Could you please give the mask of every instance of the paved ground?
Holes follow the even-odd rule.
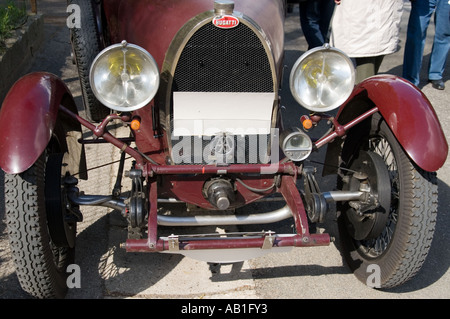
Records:
[[[81,267],[81,289],[71,289],[67,298],[210,298],[232,299],[241,298],[297,298],[301,299],[310,298],[450,298],[450,248],[448,248],[450,223],[449,206],[450,165],[448,161],[438,174],[440,191],[438,223],[434,240],[429,256],[421,272],[414,280],[399,288],[386,292],[369,289],[354,278],[341,259],[338,242],[327,247],[297,249],[284,253],[269,255],[234,265],[225,265],[220,268],[210,268],[208,264],[177,255],[161,254],[128,254],[117,247],[126,237],[126,227],[118,213],[104,208],[83,207],[84,220],[79,226],[76,262]],[[46,50],[41,52],[32,70],[46,70],[61,76],[71,89],[79,105],[81,105],[80,92],[76,71],[71,61],[68,31],[65,25],[65,1],[47,0],[38,2],[41,10],[45,10],[46,32]],[[10,258],[3,220],[4,211],[0,211],[0,298],[29,298],[20,289]],[[286,18],[286,63],[289,68],[306,48],[298,23],[298,16],[295,12]],[[80,188],[89,194],[110,194],[116,173],[116,164],[90,171],[90,181],[80,183]],[[449,80],[450,72],[446,72],[446,91],[433,90],[428,84],[420,87],[434,105],[446,135],[450,137]],[[87,147],[90,168],[116,160],[119,152],[106,144],[99,148]],[[401,74],[403,50],[386,58],[381,67],[381,73]],[[323,226],[332,236],[337,236],[333,216],[329,216]],[[274,230],[290,231],[291,221],[276,224]],[[282,103],[287,106],[293,102],[285,84]],[[334,179],[322,179],[321,184],[323,190],[333,188]],[[404,15],[401,46],[404,46],[406,21],[409,11],[407,6]],[[296,118],[299,110],[287,111],[287,118]],[[425,53],[425,65],[429,55],[431,44],[428,41]],[[317,160],[323,157],[321,153],[316,155]],[[106,185],[100,185],[99,181],[106,181]],[[123,134],[119,127],[116,134]]]

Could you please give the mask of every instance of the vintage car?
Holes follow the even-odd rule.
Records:
[[[431,244],[436,221],[438,193],[436,172],[446,161],[448,145],[432,105],[420,90],[402,78],[390,75],[374,76],[356,85],[353,63],[342,51],[327,45],[305,52],[288,71],[284,64],[284,24],[286,5],[285,0],[100,0],[73,0],[68,3],[75,12],[81,12],[80,24],[71,30],[71,41],[80,79],[86,116],[80,117],[72,94],[60,78],[45,72],[30,73],[16,82],[3,102],[0,115],[0,165],[5,173],[5,210],[12,254],[22,289],[37,298],[65,297],[67,265],[74,263],[77,223],[82,220],[81,205],[100,205],[121,211],[129,226],[129,234],[121,246],[129,252],[157,252],[178,253],[216,263],[238,261],[286,248],[328,245],[333,239],[327,232],[316,231],[328,212],[336,212],[342,252],[356,277],[370,286],[385,289],[400,285],[414,276],[421,268]],[[83,193],[77,186],[78,180],[87,178],[84,145],[110,142],[122,152],[116,185],[109,196]],[[326,191],[319,190],[314,163],[309,158],[326,146],[323,175],[335,174],[337,181]],[[261,231],[244,232],[189,234],[186,230],[193,226],[220,226],[224,225],[253,225]],[[159,214],[158,207],[168,202],[184,203],[190,213]],[[282,199],[279,209],[265,211],[245,210],[254,202]],[[283,125],[282,107],[300,112],[297,128]],[[116,137],[107,130],[111,121],[122,122],[129,130],[129,137]],[[290,218],[295,227],[290,233],[274,233],[270,225]],[[296,102],[288,106],[280,100],[280,93],[289,89]],[[310,134],[320,122],[329,128],[319,139]],[[378,280],[368,282],[374,264],[380,271]],[[283,71],[290,74],[290,87],[281,87]],[[174,235],[160,235],[167,225],[180,230]],[[122,177],[131,183],[130,192],[121,192]],[[125,156],[134,160],[124,172]],[[96,138],[83,138],[83,128]]]

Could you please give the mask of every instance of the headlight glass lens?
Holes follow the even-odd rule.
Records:
[[[310,137],[298,128],[292,128],[282,132],[280,136],[281,140],[281,148],[285,155],[289,160],[296,161],[302,161],[309,157],[312,151],[313,145]]]
[[[293,95],[297,102],[307,109],[314,112],[326,112],[334,109],[340,106],[350,95],[353,90],[355,82],[355,70],[352,61],[340,50],[327,46],[311,49],[298,59],[293,68],[290,77],[290,87]]]
[[[90,81],[94,94],[101,103],[110,108],[117,111],[133,111],[142,107],[149,103],[155,95],[159,86],[159,72],[158,67],[154,59],[147,51],[140,47],[123,41],[121,44],[112,45],[104,50],[97,56],[92,65],[90,73]]]

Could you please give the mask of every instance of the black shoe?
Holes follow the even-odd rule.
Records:
[[[432,87],[439,90],[444,90],[445,88],[445,84],[443,80],[441,79],[439,80],[429,80],[430,83],[432,83]]]

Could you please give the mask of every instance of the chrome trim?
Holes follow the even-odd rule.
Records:
[[[226,225],[241,225],[264,224],[274,223],[286,219],[290,218],[293,216],[290,208],[287,205],[279,209],[266,213],[242,215],[216,215],[186,216],[173,216],[157,215],[157,221],[158,225],[167,226],[195,226]],[[102,206],[117,210],[122,212],[126,209],[125,198],[113,198],[112,196],[104,195],[89,195],[79,194],[76,189],[68,192],[68,198],[72,204],[94,206]],[[158,202],[173,203],[179,203],[179,201],[173,200],[158,200]]]
[[[226,0],[216,0],[214,3],[214,11],[216,15],[231,15],[234,11],[234,1]]]
[[[168,216],[158,215],[158,225],[167,226],[209,226],[214,225],[218,226],[229,225],[241,225],[264,224],[274,223],[283,220],[290,218],[293,216],[290,208],[287,205],[279,209],[266,213],[243,215],[205,215],[180,217],[176,216]]]
[[[155,96],[159,90],[160,79],[160,75],[158,72],[158,67],[156,62],[152,55],[148,51],[141,47],[123,40],[121,43],[111,45],[102,50],[95,58],[92,63],[89,72],[89,80],[91,84],[92,91],[97,99],[104,105],[110,109],[120,112],[131,112],[139,109],[147,105]],[[150,92],[145,100],[135,105],[128,105],[119,105],[113,104],[106,100],[98,90],[94,80],[95,80],[94,72],[98,66],[100,60],[108,53],[121,50],[124,57],[123,61],[126,62],[126,52],[130,49],[135,50],[147,58],[155,72],[154,71],[155,79],[155,85]]]
[[[71,203],[78,205],[97,206],[101,206],[110,208],[121,211],[126,209],[125,198],[113,198],[113,196],[103,195],[89,195],[79,194],[76,189],[75,191],[69,191],[67,195],[70,202]]]
[[[327,202],[350,201],[358,201],[363,199],[364,192],[360,191],[330,191],[328,192],[323,192],[322,194]]]

